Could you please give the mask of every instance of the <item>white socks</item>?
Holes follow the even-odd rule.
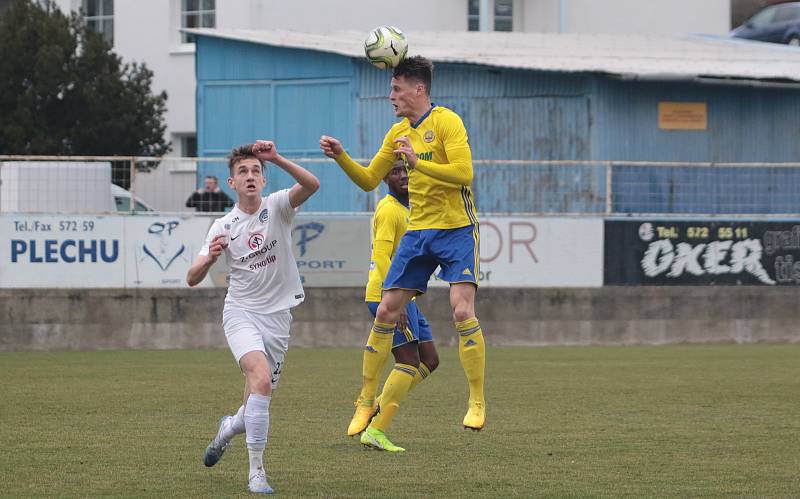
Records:
[[[249,475],[253,476],[259,468],[263,469],[263,452],[267,441],[267,437],[269,422],[269,408],[271,397],[269,396],[250,393],[244,412],[244,424],[246,431],[246,440],[250,458],[250,471]]]
[[[236,435],[240,434],[245,433],[244,411],[245,407],[244,405],[239,408],[237,412],[232,418],[233,418],[227,426],[223,430],[222,436],[225,440],[229,441]]]

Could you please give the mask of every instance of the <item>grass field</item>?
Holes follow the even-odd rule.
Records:
[[[359,381],[361,352],[355,349],[292,349],[271,409],[271,426],[266,462],[271,484],[282,497],[800,497],[800,345],[530,348],[491,348],[488,353],[488,428],[479,433],[465,431],[459,426],[465,409],[466,387],[455,350],[443,348],[441,368],[408,398],[389,436],[409,451],[400,456],[365,450],[344,435]],[[48,496],[246,497],[246,448],[239,436],[218,466],[208,469],[201,465],[203,450],[215,432],[218,419],[239,407],[242,379],[228,351],[129,351],[78,353],[0,353],[0,443],[0,495],[7,497]]]

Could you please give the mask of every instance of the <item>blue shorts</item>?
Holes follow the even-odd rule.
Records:
[[[428,280],[438,265],[441,269],[437,277],[452,284],[466,282],[477,285],[479,270],[479,232],[477,224],[454,229],[430,229],[407,231],[403,236],[392,259],[391,265],[383,284],[383,289],[403,289],[416,290],[420,293],[426,292]]]
[[[421,343],[433,341],[432,331],[428,322],[421,310],[417,307],[416,302],[412,300],[408,303],[406,308],[408,319],[408,329],[404,332],[395,327],[392,349],[414,341]],[[371,313],[375,318],[379,302],[366,302]]]

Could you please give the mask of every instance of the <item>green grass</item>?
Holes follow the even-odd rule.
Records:
[[[442,349],[442,366],[408,398],[389,435],[408,450],[403,456],[364,450],[345,435],[360,377],[360,351],[353,349],[292,349],[271,409],[271,426],[266,462],[271,484],[282,497],[800,497],[800,345],[528,348],[490,348],[487,367],[488,420],[486,429],[478,434],[461,429],[467,391],[455,349]],[[129,351],[77,353],[0,353],[0,496],[12,496],[245,497],[247,464],[244,442],[239,436],[218,466],[208,469],[201,465],[203,450],[215,432],[218,418],[238,408],[243,380],[227,351]]]

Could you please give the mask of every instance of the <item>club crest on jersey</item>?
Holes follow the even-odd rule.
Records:
[[[259,222],[264,223],[268,220],[268,208],[267,210],[266,208],[262,210],[259,215]]]
[[[426,131],[423,137],[423,140],[427,143],[431,143],[435,139],[435,135],[433,131],[434,130],[430,130]]]
[[[251,249],[255,250],[259,248],[263,244],[264,240],[264,236],[259,233],[254,233],[256,234],[251,234],[248,240],[248,245]]]

